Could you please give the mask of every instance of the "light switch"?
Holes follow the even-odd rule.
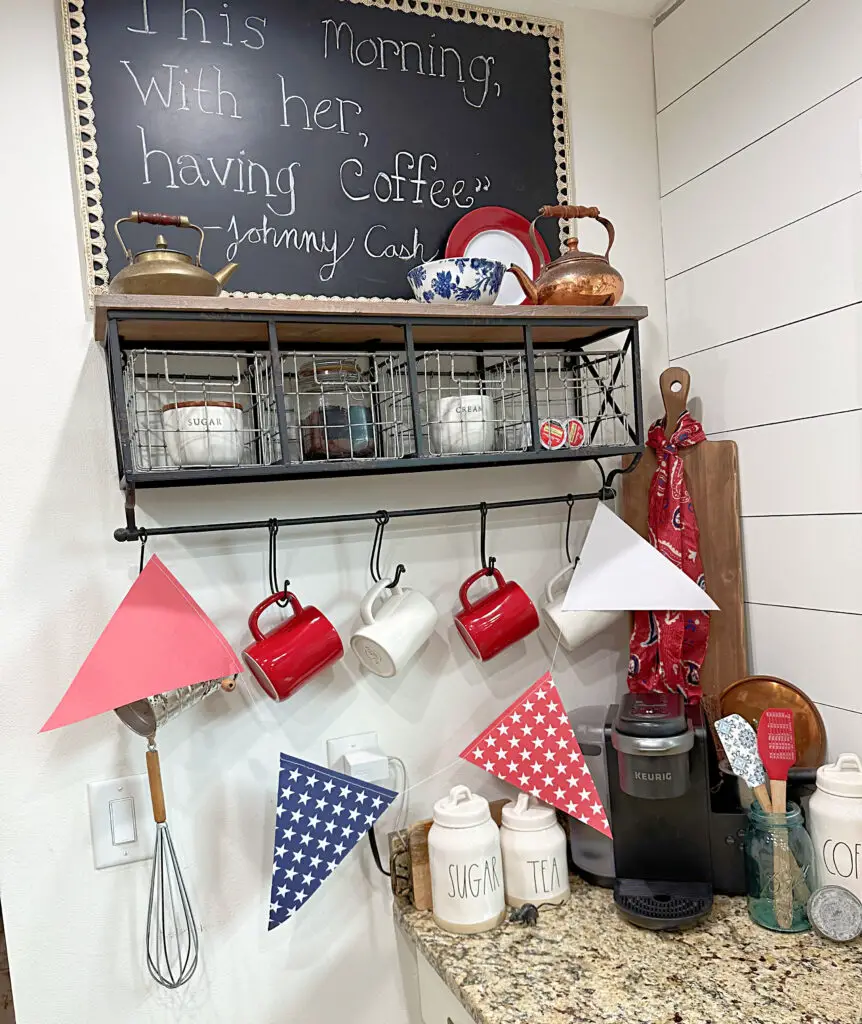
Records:
[[[88,794],[94,862],[97,869],[148,859],[152,856],[155,839],[155,826],[153,821],[147,774],[133,776],[88,784]]]
[[[132,797],[123,797],[109,801],[109,812],[112,834],[112,841],[115,846],[135,842],[137,835],[135,820],[135,804]]]

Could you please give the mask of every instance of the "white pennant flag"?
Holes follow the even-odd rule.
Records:
[[[595,610],[600,611],[718,610],[717,606],[704,590],[604,505],[599,502],[563,604],[563,611]]]

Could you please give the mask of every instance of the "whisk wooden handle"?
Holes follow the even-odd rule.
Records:
[[[162,824],[166,822],[166,813],[164,795],[161,776],[159,755],[157,750],[148,750],[146,754],[147,768],[154,819],[157,824]]]

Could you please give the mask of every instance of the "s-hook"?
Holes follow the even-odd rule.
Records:
[[[572,513],[575,500],[573,495],[570,492],[566,497],[566,503],[568,507],[566,527],[565,538],[565,550],[567,561],[571,564],[576,564],[577,560],[572,558],[570,550],[570,536]]]
[[[486,543],[487,521],[488,507],[487,503],[483,501],[479,505],[480,515],[480,550],[482,567],[488,576],[492,575],[494,571],[496,561],[495,557],[486,558]]]
[[[139,576],[142,572],[144,567],[146,546],[148,537],[146,528],[142,527],[138,530],[141,547],[140,548],[139,571]]]
[[[279,588],[277,565],[277,537],[279,528],[277,519],[271,518],[268,522],[269,539],[268,558],[268,570],[270,591],[273,595],[287,591],[290,585],[289,579],[285,578],[283,586]],[[286,607],[289,602],[289,598],[279,598],[275,603],[280,607]]]
[[[382,544],[384,530],[390,519],[389,513],[383,509],[376,513],[374,518],[376,525],[369,565],[370,575],[375,583],[380,582],[382,575],[380,560],[381,560]],[[398,584],[402,575],[406,572],[406,567],[400,563],[396,567],[393,581],[387,585],[389,589],[394,589]]]

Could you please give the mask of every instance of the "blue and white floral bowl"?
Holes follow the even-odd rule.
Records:
[[[458,257],[440,259],[417,266],[408,272],[407,277],[417,301],[428,303],[471,303],[485,305],[493,305],[498,295],[506,268],[504,264],[498,261],[481,258]]]

